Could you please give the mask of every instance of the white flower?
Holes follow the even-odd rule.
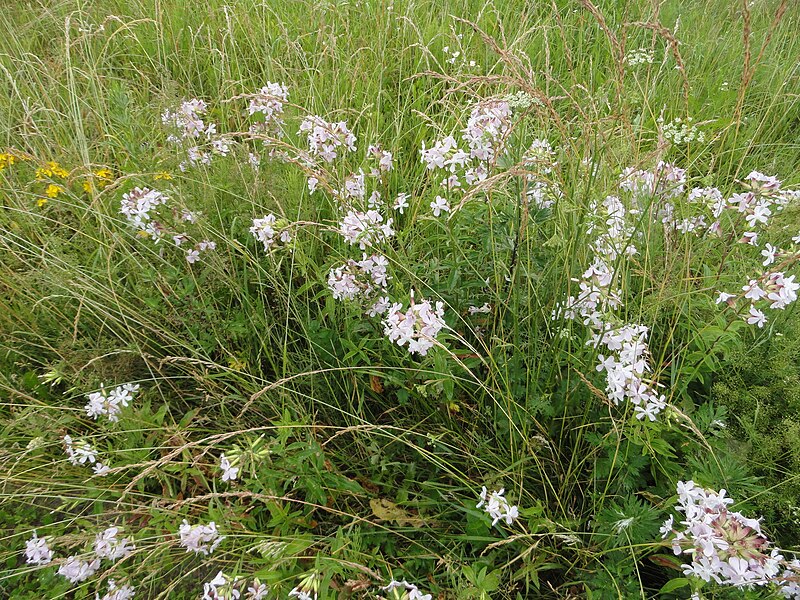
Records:
[[[755,324],[761,329],[767,321],[767,319],[763,312],[759,310],[754,307],[750,307],[749,316],[746,317],[747,323],[752,325]]]
[[[404,214],[404,209],[409,207],[408,199],[410,195],[406,193],[400,193],[397,197],[393,206],[393,210],[397,210],[400,214]]]
[[[136,548],[131,542],[130,538],[117,539],[119,528],[113,526],[96,535],[94,547],[94,552],[98,558],[105,558],[114,561],[127,556]]]
[[[94,447],[85,440],[79,440],[73,441],[70,435],[65,435],[63,439],[66,453],[71,464],[76,465],[96,462],[98,453]]]
[[[416,585],[408,583],[406,580],[400,581],[392,580],[389,584],[381,589],[384,591],[389,592],[395,589],[404,588],[406,591],[408,600],[432,600],[432,594],[423,594]]]
[[[442,212],[450,212],[450,207],[448,201],[444,198],[437,195],[434,201],[430,203],[430,207],[432,208],[434,216],[439,217]]]
[[[503,495],[504,489],[488,493],[487,487],[483,486],[480,495],[480,501],[476,506],[476,508],[484,507],[484,509],[493,519],[492,525],[494,526],[499,520],[505,520],[508,525],[511,525],[519,516],[518,506],[511,506]]]
[[[108,591],[101,599],[97,593],[96,596],[96,600],[131,600],[134,596],[135,588],[129,585],[118,586],[113,579],[109,579],[108,584]]]
[[[715,304],[719,304],[724,302],[728,302],[731,299],[736,297],[735,294],[731,294],[720,291],[716,300],[715,299]]]
[[[471,315],[480,314],[486,314],[490,313],[492,309],[491,305],[487,302],[482,305],[483,306],[478,307],[474,306],[470,306],[468,309],[468,313]]]
[[[58,569],[58,574],[63,576],[69,580],[72,584],[81,582],[92,576],[100,568],[100,559],[96,558],[90,562],[84,561],[76,556],[69,556],[66,560]]]
[[[339,231],[347,242],[353,245],[357,243],[362,250],[382,242],[395,234],[392,228],[393,219],[389,219],[383,224],[383,216],[376,210],[372,209],[365,212],[361,212],[352,210],[348,212],[340,223]]]
[[[768,243],[767,243],[761,253],[765,258],[762,264],[765,266],[767,266],[775,262],[776,254],[780,252],[780,249],[775,247]]]
[[[53,556],[53,552],[48,546],[46,538],[38,538],[35,530],[31,539],[26,541],[25,555],[27,564],[42,565],[49,564],[52,560]]]
[[[195,249],[187,251],[186,258],[187,262],[191,264],[195,263],[199,260],[200,254],[199,250]]]
[[[98,392],[94,392],[87,395],[87,402],[85,409],[88,416],[92,417],[96,420],[98,416],[107,415],[109,420],[113,422],[118,421],[122,408],[128,406],[139,389],[139,385],[135,384],[125,384],[114,388],[114,389],[107,393],[102,386]]]
[[[356,137],[348,128],[345,122],[330,123],[318,116],[308,116],[301,122],[300,133],[306,133],[310,154],[319,156],[327,162],[331,162],[337,157],[339,149],[343,147],[351,152],[355,151]]]
[[[255,579],[252,585],[247,588],[247,594],[246,596],[247,600],[263,600],[268,595],[269,589],[267,585],[261,582],[257,579]]]
[[[415,303],[412,289],[410,307],[403,313],[401,304],[395,303],[390,307],[387,315],[384,320],[384,331],[391,341],[402,347],[407,344],[409,353],[416,353],[425,356],[430,348],[434,347],[436,335],[445,327],[444,317],[444,304],[440,301],[436,302],[435,308],[429,301],[425,300]]]
[[[208,555],[214,551],[221,541],[225,539],[224,536],[220,536],[218,531],[214,522],[204,525],[200,524],[192,526],[184,519],[179,529],[180,541],[181,546],[185,548],[187,552],[191,551]]]
[[[228,458],[223,454],[220,457],[220,468],[222,471],[222,482],[231,481],[236,479],[240,468],[232,466]]]

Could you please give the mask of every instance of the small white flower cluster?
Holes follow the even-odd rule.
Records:
[[[353,300],[360,297],[367,300],[372,299],[375,295],[385,292],[390,277],[387,272],[388,261],[384,256],[376,254],[368,256],[364,254],[362,260],[358,261],[350,259],[343,265],[330,270],[328,278],[328,286],[334,298],[338,300]],[[369,317],[384,313],[388,307],[388,297],[383,296],[368,310]]]
[[[656,391],[657,382],[649,380],[647,375],[651,370],[647,343],[648,327],[637,324],[619,324],[610,312],[622,306],[622,290],[614,286],[618,257],[631,257],[638,251],[631,242],[635,229],[627,223],[628,212],[619,197],[609,196],[601,203],[593,203],[589,213],[596,216],[587,232],[596,236],[590,245],[596,256],[579,283],[580,291],[577,296],[570,296],[564,306],[557,306],[553,313],[553,318],[564,317],[573,320],[579,319],[594,331],[586,343],[595,347],[604,346],[610,355],[600,354],[597,370],[606,373],[606,391],[609,398],[617,405],[626,398],[635,406],[635,417],[655,421],[657,414],[666,407],[666,397]]]
[[[186,138],[199,138],[203,135],[209,137],[216,132],[216,127],[214,124],[206,125],[202,117],[207,111],[207,105],[204,101],[194,98],[193,100],[182,102],[178,108],[174,110],[166,110],[162,115],[162,123],[166,126],[174,127],[179,135],[172,134],[168,137],[168,141],[175,143]]]
[[[340,223],[339,232],[350,245],[358,244],[362,251],[368,247],[382,243],[396,233],[392,228],[393,218],[389,218],[383,223],[383,216],[378,210],[370,209],[365,212],[354,210],[349,210]]]
[[[753,170],[743,182],[748,191],[734,194],[729,200],[723,200],[720,193],[714,194],[712,207],[715,217],[719,217],[726,208],[744,216],[747,226],[753,229],[766,226],[774,211],[779,212],[800,196],[798,192],[791,190],[782,190],[780,180],[773,176],[768,176]],[[723,303],[735,309],[738,299],[750,300],[750,306],[740,315],[747,323],[762,328],[767,322],[767,316],[758,305],[771,309],[782,310],[797,299],[797,294],[800,284],[794,282],[795,276],[776,271],[767,272],[756,278],[752,279],[742,287],[743,294],[737,295],[720,291],[716,300],[717,305]],[[759,254],[763,257],[762,265],[766,267],[775,263],[778,258],[795,260],[800,256],[800,252],[783,250],[767,242]],[[738,242],[758,248],[758,231],[745,231]],[[800,243],[800,234],[791,240],[796,243]],[[722,230],[716,220],[717,231],[721,236]],[[694,189],[690,195],[690,199],[695,193]]]
[[[74,584],[84,581],[95,574],[99,570],[102,558],[114,561],[127,557],[135,549],[129,538],[120,539],[116,537],[120,530],[116,527],[111,527],[96,536],[94,547],[94,557],[90,560],[86,560],[77,555],[67,557],[58,568],[58,574],[64,577]],[[38,538],[35,531],[32,538],[26,542],[25,555],[27,564],[44,565],[49,564],[53,558],[53,551],[48,548],[45,538]],[[121,588],[117,588],[113,580],[109,580],[109,592],[104,596],[104,600],[128,600],[133,597],[134,588],[126,585]]]
[[[122,195],[120,212],[125,216],[129,224],[139,230],[139,236],[148,237],[156,244],[166,237],[171,236],[174,245],[179,247],[190,240],[186,233],[170,232],[164,221],[170,219],[169,213],[173,215],[175,221],[186,223],[196,223],[198,214],[185,209],[181,210],[179,216],[177,211],[174,207],[168,211],[158,212],[160,207],[166,206],[170,198],[162,192],[148,188],[136,188]],[[196,244],[192,250],[187,251],[186,259],[191,265],[199,260],[201,252],[216,249],[216,244],[212,241],[205,240]]]
[[[691,481],[677,483],[678,499],[676,509],[685,516],[681,523],[685,528],[676,532],[674,528],[674,519],[671,515],[661,529],[664,538],[672,535],[672,544],[675,554],[691,557],[691,562],[683,566],[684,574],[720,584],[745,587],[762,586],[772,583],[782,585],[781,591],[786,598],[800,598],[800,589],[796,583],[800,574],[797,561],[787,562],[776,547],[771,549],[772,543],[762,534],[760,520],[749,518],[728,508],[734,501],[727,497],[724,489],[718,492],[701,488]]]
[[[665,139],[671,142],[675,145],[687,144],[695,141],[701,144],[705,142],[705,132],[700,129],[698,125],[693,124],[691,117],[687,117],[685,121],[679,117],[672,121],[662,125],[662,134]],[[657,119],[660,124],[664,123],[663,118]]]
[[[523,157],[523,164],[525,167],[536,171],[536,175],[545,175],[550,174],[557,163],[555,159],[556,152],[550,143],[547,139],[538,138],[533,141]]]
[[[430,348],[434,347],[436,335],[445,327],[443,302],[437,300],[435,307],[427,300],[415,303],[412,289],[410,305],[404,312],[402,303],[395,303],[389,308],[388,313],[384,320],[384,332],[391,341],[402,347],[407,344],[409,353],[416,353],[425,356]]]
[[[122,408],[127,407],[141,387],[137,384],[132,384],[128,383],[116,387],[108,393],[102,386],[100,390],[87,395],[88,402],[85,407],[87,415],[95,419],[102,415],[107,415],[109,421],[114,422],[118,421]]]
[[[160,226],[157,222],[153,220],[150,213],[166,203],[169,199],[166,195],[159,191],[146,188],[141,188],[137,187],[122,196],[120,212],[124,215],[130,224],[137,229],[143,231],[159,231]],[[158,234],[156,241],[161,237]]]
[[[104,476],[110,471],[109,467],[97,460],[98,454],[97,450],[87,441],[81,439],[75,440],[69,435],[65,435],[63,439],[65,446],[65,451],[71,464],[76,466],[84,464],[92,464],[95,475]]]
[[[119,587],[113,579],[108,579],[108,590],[106,594],[100,598],[97,594],[98,600],[131,600],[134,596],[135,588],[127,584]]]
[[[379,144],[374,144],[369,146],[367,151],[374,159],[378,161],[378,167],[371,170],[371,175],[375,177],[380,176],[381,173],[387,173],[393,169],[393,156],[391,152],[383,150]]]
[[[617,405],[626,398],[634,405],[636,417],[640,419],[647,418],[651,421],[656,421],[656,415],[666,408],[666,397],[655,390],[656,383],[647,380],[647,374],[651,369],[648,358],[649,354],[647,343],[648,328],[643,325],[625,325],[615,328],[606,323],[604,329],[591,337],[589,343],[595,346],[604,345],[611,354],[607,357],[599,354],[598,359],[597,371],[606,373],[606,388],[609,398]]]
[[[66,560],[58,569],[58,574],[64,576],[71,583],[80,583],[95,574],[100,567],[100,559],[96,558],[91,561],[86,561],[77,556],[69,556]]]
[[[233,466],[229,458],[228,459],[224,453],[220,455],[220,468],[222,472],[222,481],[225,482],[232,481],[236,480],[239,471],[239,467]]]
[[[219,571],[215,577],[210,581],[203,584],[203,593],[202,600],[237,600],[241,597],[241,593],[239,589],[235,587],[236,579],[232,579],[224,574],[223,571]]]
[[[524,91],[517,91],[505,97],[506,102],[508,102],[509,106],[512,111],[523,111],[528,109],[532,106],[544,106],[541,100],[531,95]]]
[[[262,219],[253,219],[253,224],[249,231],[257,240],[263,243],[264,251],[269,251],[273,245],[279,242],[284,245],[288,244],[292,241],[292,237],[288,222],[283,219],[279,219],[273,214],[267,214]]]
[[[686,181],[686,171],[672,164],[660,161],[654,170],[642,170],[631,167],[624,169],[620,176],[620,188],[625,191],[631,192],[635,200],[639,201],[654,195],[660,199],[669,199],[678,197],[683,193]]]
[[[251,100],[248,109],[248,114],[251,116],[257,113],[262,114],[266,118],[264,122],[277,131],[280,131],[280,128],[283,124],[283,119],[284,107],[288,100],[289,93],[286,85],[278,83],[267,82]]]
[[[394,590],[398,590],[402,589],[405,593],[399,597],[403,600],[432,600],[432,594],[423,594],[416,585],[408,583],[406,580],[401,581],[393,580],[387,586],[380,588],[386,592],[390,592]]]
[[[487,488],[483,486],[480,495],[480,501],[476,506],[476,508],[484,507],[485,512],[488,513],[493,520],[492,525],[496,525],[499,521],[503,520],[510,526],[519,516],[519,511],[517,506],[511,506],[503,495],[505,491],[502,487],[499,491],[488,492]]]
[[[300,125],[300,133],[306,133],[310,155],[318,156],[329,163],[336,159],[338,150],[342,147],[351,152],[355,151],[356,136],[350,131],[344,121],[330,123],[318,116],[307,116]]]
[[[204,555],[210,555],[225,538],[225,536],[220,536],[216,526],[215,522],[211,522],[207,525],[199,524],[191,526],[185,518],[179,528],[180,544],[188,552],[200,553]]]
[[[557,201],[563,198],[563,194],[558,186],[553,183],[533,180],[526,192],[526,200],[541,210],[552,209]]]
[[[203,593],[202,600],[239,600],[242,596],[241,590],[246,584],[238,578],[232,578],[229,576],[225,575],[223,571],[218,571],[217,575],[211,581],[203,583]],[[264,600],[269,592],[269,588],[257,578],[254,578],[252,585],[248,586],[244,596],[244,600]]]
[[[186,255],[186,259],[189,264],[193,264],[199,261],[202,252],[216,249],[216,243],[208,240],[204,240],[197,243],[192,249],[187,251]]]
[[[624,58],[625,64],[631,67],[634,67],[643,64],[652,64],[654,61],[654,53],[650,50],[645,49],[638,49],[628,52]]]
[[[463,137],[470,149],[470,156],[481,161],[490,161],[494,159],[499,148],[510,131],[512,112],[508,102],[503,100],[492,100],[477,104],[471,113],[466,126],[462,131]]]
[[[185,172],[190,165],[194,166],[199,164],[206,165],[211,164],[213,154],[225,156],[230,152],[230,139],[217,135],[217,126],[213,123],[206,124],[203,119],[208,107],[204,101],[196,99],[182,102],[177,109],[165,111],[162,115],[162,123],[166,126],[171,127],[176,131],[168,136],[168,141],[175,144],[188,140],[194,141],[204,137],[206,142],[203,146],[195,145],[188,147],[187,152],[188,161],[181,162],[179,168]]]
[[[95,539],[94,550],[97,557],[102,559],[104,558],[113,561],[127,557],[135,548],[130,538],[125,538],[119,539],[116,535],[120,532],[120,528],[113,526],[97,534]]]
[[[421,152],[421,160],[431,172],[440,168],[449,173],[440,184],[451,193],[462,188],[464,184],[470,186],[486,179],[488,172],[487,165],[497,159],[502,149],[502,145],[511,130],[512,112],[509,103],[505,100],[488,100],[479,103],[472,109],[467,125],[462,131],[462,139],[469,151],[462,150],[453,136],[448,136],[435,142],[432,147],[427,148],[423,141]],[[431,206],[436,216],[449,210],[449,199],[438,198]]]
[[[483,314],[488,314],[492,311],[492,307],[488,302],[479,307],[473,306],[468,307],[468,312],[470,315]]]
[[[53,551],[49,548],[46,537],[39,538],[35,531],[31,538],[26,543],[25,556],[27,564],[40,565],[45,565],[51,563],[53,556]]]

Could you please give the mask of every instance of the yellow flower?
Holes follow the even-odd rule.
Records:
[[[62,178],[67,178],[69,174],[66,170],[59,166],[57,162],[50,161],[48,165],[53,175]]]
[[[0,153],[0,170],[2,170],[8,166],[12,165],[16,162],[16,158],[13,154],[9,153]]]
[[[52,170],[44,167],[36,168],[35,176],[37,180],[42,180],[51,177],[53,174]]]
[[[37,207],[41,208],[42,207],[48,202],[48,199],[46,198],[39,198],[37,201]]]
[[[88,194],[92,193],[93,185],[91,179],[87,179],[83,181],[82,186],[84,191]]]
[[[170,180],[173,178],[172,177],[169,173],[164,171],[165,172],[160,172],[154,175],[154,180]]]
[[[58,185],[54,184],[49,184],[45,190],[45,194],[50,198],[57,198],[58,194],[64,191],[64,188]]]

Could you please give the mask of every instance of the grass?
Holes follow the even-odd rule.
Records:
[[[682,582],[657,531],[673,504],[676,480],[728,489],[742,511],[765,511],[764,492],[790,491],[793,472],[780,451],[754,468],[740,449],[758,436],[713,425],[726,418],[718,396],[734,397],[741,352],[771,352],[776,334],[794,331],[795,309],[774,312],[765,330],[747,326],[713,303],[717,289],[736,290],[761,268],[758,252],[726,240],[668,235],[649,209],[633,219],[638,257],[614,265],[626,300],[619,318],[650,327],[651,363],[672,407],[657,422],[639,421],[628,404],[613,406],[595,369],[598,354],[581,323],[550,319],[591,262],[591,202],[618,193],[619,173],[627,166],[649,169],[662,159],[685,168],[693,185],[716,185],[728,198],[751,169],[777,175],[787,189],[800,184],[800,40],[798,7],[786,2],[619,2],[423,1],[182,3],[97,1],[14,4],[0,14],[1,143],[21,159],[0,172],[0,355],[3,560],[0,588],[9,597],[91,597],[107,577],[132,581],[139,598],[194,598],[217,571],[265,581],[283,596],[314,572],[321,597],[359,597],[404,577],[441,598],[685,598],[700,580]],[[329,269],[361,254],[335,234],[340,214],[330,193],[308,194],[304,172],[295,164],[264,160],[255,172],[246,162],[260,140],[244,137],[229,157],[183,173],[160,117],[163,111],[193,97],[205,99],[221,132],[247,132],[244,98],[268,82],[284,82],[290,90],[286,144],[304,147],[296,126],[307,113],[347,122],[358,137],[358,151],[329,167],[334,183],[361,167],[368,145],[377,141],[394,155],[395,169],[375,184],[385,198],[411,193],[410,209],[395,218],[396,237],[383,250],[391,265],[390,297],[407,305],[410,291],[445,303],[447,330],[428,357],[413,357],[387,340],[379,320],[363,318],[358,306],[334,301],[326,285]],[[429,204],[441,189],[420,159],[419,148],[465,127],[472,100],[519,92],[534,100],[509,137],[506,171],[515,169],[533,138],[545,138],[556,148],[558,165],[548,179],[564,193],[553,210],[523,208],[519,178],[501,176],[449,220],[431,218]],[[203,214],[190,235],[217,242],[217,250],[190,266],[179,249],[141,239],[118,212],[121,196],[136,185],[165,189],[176,206]],[[26,566],[20,552],[33,529],[57,539],[58,557],[81,552],[100,530],[115,522],[136,536],[137,552],[79,586],[71,586],[51,567]],[[143,390],[116,425],[87,418],[82,408],[89,391],[126,382],[138,382]],[[292,249],[266,253],[247,232],[253,220],[271,212],[300,225]],[[184,517],[193,523],[215,521],[228,538],[210,558],[190,556],[178,544],[176,530]],[[108,478],[91,477],[64,457],[62,438],[66,433],[88,437],[114,467]],[[475,504],[482,485],[505,492],[523,515],[513,527],[496,526]],[[704,131],[705,141],[677,145],[664,139],[664,124],[689,117]],[[800,228],[793,206],[762,235],[785,247]],[[237,457],[243,477],[233,486],[219,482],[219,453]],[[35,170],[52,160],[69,175],[36,180]],[[800,544],[791,530],[773,531],[765,528],[789,552]],[[652,64],[626,65],[624,58],[638,48],[653,52]],[[762,593],[704,586],[708,598]],[[102,190],[91,174],[104,166],[114,173]],[[489,302],[490,314],[469,315],[466,308]],[[50,179],[65,188],[53,199],[45,194]],[[775,371],[797,370],[797,360],[780,361]],[[787,481],[758,478],[789,468]],[[767,506],[795,506],[788,496]]]

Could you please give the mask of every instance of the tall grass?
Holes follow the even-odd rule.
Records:
[[[653,598],[677,572],[656,534],[680,478],[728,490],[747,507],[762,491],[733,443],[715,430],[719,407],[708,403],[712,385],[731,353],[762,346],[796,318],[790,307],[762,332],[727,322],[712,299],[718,289],[746,282],[760,262],[730,243],[669,236],[651,212],[643,211],[634,221],[639,256],[617,270],[626,293],[624,318],[650,327],[652,360],[672,409],[656,423],[637,422],[630,407],[609,403],[595,370],[598,349],[586,345],[585,327],[551,319],[589,263],[590,202],[616,192],[623,167],[652,168],[660,159],[680,164],[699,185],[716,185],[728,196],[753,168],[799,184],[800,11],[791,2],[525,2],[519,1],[205,2],[96,0],[14,4],[0,11],[0,128],[4,145],[22,159],[0,173],[3,209],[0,215],[0,355],[3,560],[0,588],[9,597],[91,597],[99,577],[75,589],[50,568],[32,569],[19,557],[32,529],[58,537],[62,556],[78,552],[100,529],[117,522],[138,535],[135,555],[102,577],[131,578],[141,598],[192,598],[218,570],[261,578],[285,596],[309,572],[319,573],[321,596],[363,594],[396,575],[444,597]],[[448,336],[428,358],[418,360],[386,340],[380,323],[331,298],[325,283],[330,268],[357,254],[331,231],[339,218],[334,198],[308,193],[302,169],[275,160],[250,170],[245,146],[208,167],[181,172],[160,118],[162,111],[194,96],[210,102],[212,120],[228,133],[248,131],[241,98],[270,81],[284,82],[292,95],[288,144],[304,145],[295,128],[306,113],[346,121],[358,136],[358,159],[374,141],[394,153],[395,167],[380,188],[386,198],[409,192],[412,206],[396,221],[397,237],[384,251],[392,266],[392,300],[407,302],[409,290],[446,303]],[[552,176],[564,195],[554,211],[524,211],[512,184],[487,187],[488,204],[467,207],[449,220],[430,218],[430,204],[440,187],[418,158],[421,145],[463,128],[471,101],[521,92],[534,101],[511,136],[509,164],[518,164],[531,138],[547,138],[559,151]],[[167,189],[177,205],[202,212],[197,234],[217,242],[217,250],[192,267],[173,248],[144,242],[119,214],[120,196],[137,184]],[[143,386],[135,407],[110,429],[82,414],[85,393],[125,381]],[[303,223],[292,251],[264,253],[247,232],[254,218],[270,212]],[[111,475],[94,479],[65,460],[61,438],[79,430],[113,458]],[[229,538],[210,559],[197,560],[177,545],[176,529],[182,520],[215,521]],[[504,489],[524,513],[516,528],[493,528],[475,504],[482,485]],[[69,170],[64,192],[48,200],[33,170],[53,160]],[[675,145],[664,138],[664,125],[691,116],[706,141]],[[219,452],[241,456],[243,484],[228,486],[218,481]],[[114,170],[111,185],[85,193],[80,186],[101,166]],[[775,235],[791,238],[800,227],[791,207]],[[653,63],[631,66],[625,58],[638,48],[652,53]],[[333,168],[340,180],[361,162],[354,158]],[[489,315],[469,316],[467,306],[493,305]],[[662,597],[688,597],[689,583]]]

